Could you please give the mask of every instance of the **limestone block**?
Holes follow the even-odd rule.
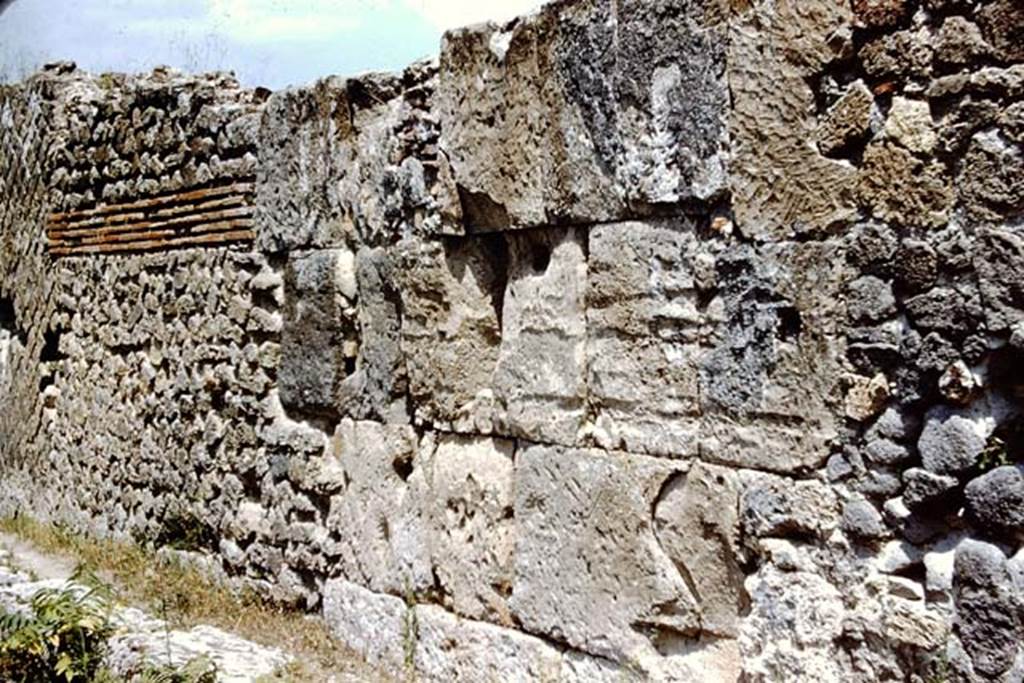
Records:
[[[336,398],[339,414],[356,419],[374,419],[394,423],[408,423],[407,402],[408,379],[401,344],[401,297],[397,290],[397,277],[393,258],[385,248],[364,248],[357,252],[355,260],[355,275],[358,291],[358,338],[347,340],[346,350],[358,344],[358,357],[345,356],[347,375],[338,387]]]
[[[864,155],[864,161],[859,174],[857,188],[858,196],[868,205],[876,218],[898,224],[925,227],[940,227],[946,223],[955,198],[945,174],[945,168],[936,161],[926,163],[916,158],[911,152],[888,142],[870,143]]]
[[[505,248],[503,238],[487,239],[458,240],[444,243],[406,240],[396,247],[396,273],[402,304],[401,344],[409,377],[409,391],[416,404],[416,419],[447,424],[475,411],[474,404],[479,397],[490,392],[493,370],[497,363],[501,338],[501,301],[505,286]]]
[[[261,153],[257,185],[257,225],[259,245],[264,251],[277,252],[300,248],[340,246],[357,236],[370,247],[393,242],[403,236],[459,232],[460,211],[446,160],[436,152],[437,124],[429,112],[437,67],[426,61],[412,65],[401,74],[370,74],[348,79],[331,77],[306,88],[292,88],[273,94],[265,107],[260,125],[259,146]]]
[[[424,477],[424,466],[417,457],[416,433],[409,427],[345,419],[339,425],[332,439],[327,458],[336,461],[335,467],[342,470],[343,490],[332,497],[326,525],[337,540],[327,545],[326,554],[336,558],[342,577],[376,591],[402,595],[408,590],[422,590],[433,584],[425,507],[427,484]]]
[[[739,617],[745,603],[743,584],[744,575],[737,556],[739,531],[738,516],[740,486],[735,471],[698,462],[684,475],[670,481],[662,492],[654,510],[658,539],[677,567],[687,573],[700,609],[701,631],[720,637],[736,637],[738,629]]]
[[[346,158],[339,148],[343,139],[352,135],[352,122],[343,79],[322,80],[312,87],[287,89],[272,95],[264,107],[259,133],[260,162],[258,185],[257,219],[260,248],[270,251],[281,251],[298,247],[337,246],[352,226],[346,219],[336,179],[343,175]],[[298,202],[297,197],[309,198]]]
[[[416,605],[415,610],[416,637],[413,663],[418,676],[424,680],[437,682],[469,680],[522,682],[558,680],[562,657],[559,650],[540,639],[512,630],[485,623],[461,619],[441,608],[431,605]]]
[[[586,390],[584,374],[586,324],[584,311],[587,267],[583,234],[575,229],[551,229],[543,231],[516,234],[509,237],[509,260],[508,283],[503,296],[499,358],[494,371],[493,394],[502,412],[505,433],[535,441],[574,445],[582,422]]]
[[[587,296],[587,346],[589,399],[594,418],[589,432],[600,446],[660,455],[683,456],[695,454],[699,393],[700,328],[703,319],[695,275],[698,242],[692,225],[673,222],[622,223],[597,226],[590,231],[590,254]]]
[[[816,97],[808,82],[849,46],[852,20],[848,3],[764,3],[758,5],[734,21],[730,33],[727,70],[732,102],[729,130],[733,155],[730,167],[730,187],[739,232],[752,239],[779,239],[803,233],[817,233],[855,216],[853,189],[855,170],[849,163],[824,157],[813,144],[818,123],[813,115]]]
[[[323,589],[323,617],[332,636],[369,663],[393,671],[402,670],[405,660],[404,644],[409,611],[405,602],[399,598],[374,592],[360,586],[338,578],[326,582]]]
[[[673,203],[692,198],[706,199],[722,190],[724,168],[719,153],[724,137],[724,115],[728,100],[724,79],[724,30],[705,14],[711,2],[682,7],[669,3],[591,1],[553,5],[501,28],[491,23],[448,33],[443,41],[438,96],[442,148],[450,160],[469,228],[492,230],[570,222],[604,221],[623,217],[628,206]]]
[[[356,304],[353,289],[354,254],[346,249],[330,249],[291,256],[285,273],[286,299],[283,309],[284,327],[281,337],[281,363],[278,380],[282,404],[296,415],[337,415],[337,392],[354,363],[359,341]]]
[[[829,453],[829,444],[836,436],[843,408],[841,387],[845,358],[843,290],[848,276],[843,263],[843,246],[835,242],[769,244],[756,252],[745,246],[718,255],[719,303],[708,308],[722,310],[721,319],[708,341],[711,348],[701,355],[701,402],[704,415],[700,424],[701,450],[713,461],[784,472],[825,462]]]
[[[455,612],[466,617],[500,623],[510,621],[506,600],[512,587],[512,556],[514,536],[513,442],[500,439],[440,436],[431,461],[430,529],[434,571],[443,592]]]
[[[744,678],[753,681],[811,681],[842,680],[844,676],[840,656],[834,641],[841,635],[845,611],[841,592],[823,577],[811,572],[783,572],[772,565],[768,565],[747,580],[747,589],[751,598],[750,615],[744,620],[739,643],[743,659]]]
[[[532,446],[517,455],[515,520],[517,526],[513,591],[510,603],[514,617],[530,632],[543,634],[591,654],[628,662],[642,655],[656,655],[652,640],[667,634],[696,635],[700,626],[699,607],[685,581],[658,541],[651,510],[665,482],[680,468],[668,461],[602,451]],[[557,587],[558,599],[552,599],[552,588]]]

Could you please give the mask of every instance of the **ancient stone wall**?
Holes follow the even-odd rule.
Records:
[[[0,406],[1,509],[205,554],[225,578],[322,614],[343,642],[385,669],[415,668],[425,680],[1020,681],[1024,671],[1024,7],[1016,0],[703,0],[565,0],[505,26],[482,25],[446,34],[439,58],[397,73],[335,78],[278,93],[243,89],[227,75],[92,76],[59,64],[0,94]]]

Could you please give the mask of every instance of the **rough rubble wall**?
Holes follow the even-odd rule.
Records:
[[[322,612],[338,637],[371,661],[396,670],[411,664],[428,680],[1020,680],[1024,673],[1024,234],[1024,10],[1017,0],[799,2],[559,1],[523,20],[448,33],[438,63],[418,63],[400,74],[337,78],[278,93],[243,90],[225,76],[97,77],[54,67],[0,100],[5,197],[0,308],[0,370],[4,508],[208,554],[227,578]],[[83,211],[251,180],[255,239],[224,246],[62,258],[44,253],[44,212]],[[98,240],[122,234],[117,225],[103,225]]]

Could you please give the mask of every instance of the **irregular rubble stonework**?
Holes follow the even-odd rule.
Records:
[[[487,24],[447,33],[439,57],[398,73],[336,78],[276,93],[241,88],[229,75],[90,75],[60,63],[0,94],[0,507],[85,529],[206,552],[235,581],[325,616],[339,638],[370,660],[434,680],[1020,681],[1024,671],[1024,62],[1019,0],[565,0],[502,26]],[[225,209],[251,233],[199,248],[188,242]],[[129,246],[114,255],[47,248],[50,235]],[[141,248],[125,224],[167,232],[167,241]],[[222,208],[206,191],[242,187]]]

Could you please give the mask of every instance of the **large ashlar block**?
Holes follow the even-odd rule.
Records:
[[[725,116],[729,98],[725,80],[726,31],[708,11],[712,3],[589,0],[554,4],[500,28],[489,23],[447,33],[443,43],[436,103],[441,125],[441,146],[449,160],[468,230],[496,230],[574,222],[600,222],[619,219],[640,208],[714,197],[724,188]]]
[[[739,564],[739,533],[738,514],[740,485],[734,470],[696,462],[686,475],[675,478],[665,487],[654,511],[658,537],[666,551],[681,571],[687,572],[701,611],[701,629],[705,633],[720,637],[737,637],[740,617],[746,602],[743,586],[744,574]]]
[[[405,635],[410,627],[409,609],[403,599],[374,592],[345,580],[335,579],[326,582],[323,589],[323,617],[332,635],[348,648],[372,665],[391,671],[401,671],[405,662],[404,644],[406,640]]]
[[[561,651],[542,640],[514,630],[485,623],[461,619],[439,607],[419,604],[415,609],[416,636],[413,662],[418,678],[429,681],[503,681],[528,683],[534,681],[558,681],[562,660]]]
[[[585,384],[584,380],[586,259],[583,233],[577,230],[552,228],[506,236],[501,235],[449,239],[442,243],[408,240],[399,245],[403,308],[402,342],[418,421],[460,432],[505,435],[570,445],[575,444],[585,409]]]
[[[471,618],[501,623],[510,622],[506,600],[511,591],[514,536],[513,442],[499,439],[450,436],[440,436],[430,460],[431,495],[429,501],[431,539],[434,568],[440,588],[455,612]]]
[[[341,576],[375,591],[400,595],[409,590],[426,590],[433,584],[427,519],[425,509],[427,486],[423,467],[417,457],[418,445],[415,431],[410,427],[346,420],[340,423],[332,440],[324,467],[334,471],[343,488],[332,497],[326,526],[336,540],[328,544],[326,554],[336,558]]]
[[[446,158],[437,152],[437,120],[430,114],[436,77],[436,63],[419,62],[396,74],[371,73],[353,78],[330,77],[308,87],[286,89],[272,94],[265,106],[259,128],[260,165],[257,180],[257,220],[259,248],[266,252],[282,252],[296,249],[334,247],[349,243],[357,236],[360,243],[370,246],[390,245],[406,234],[433,235],[461,232],[459,203]]]
[[[699,376],[700,336],[704,315],[700,306],[697,280],[698,243],[693,226],[683,220],[648,223],[630,222],[597,226],[590,230],[587,299],[587,344],[589,399],[594,422],[589,427],[590,435],[600,447],[661,455],[681,456],[696,455],[699,408]]]
[[[654,643],[667,636],[695,636],[700,628],[700,609],[696,599],[658,539],[651,513],[665,483],[683,468],[675,461],[590,450],[532,446],[516,455],[516,541],[512,612],[524,629],[566,643],[585,652],[623,662],[659,656]]]
[[[497,363],[501,338],[501,307],[505,289],[506,247],[503,238],[494,239],[454,240],[442,242],[429,242],[413,239],[403,241],[396,248],[397,274],[403,307],[401,338],[409,379],[410,394],[416,405],[416,420],[446,425],[461,419],[472,423],[477,412],[484,412],[483,422],[475,431],[487,433],[493,370]]]
[[[709,460],[745,467],[785,472],[823,463],[829,453],[829,443],[837,436],[842,421],[841,404],[845,341],[839,330],[845,322],[844,285],[847,276],[842,242],[773,243],[756,250],[742,244],[717,255],[717,295],[708,308],[713,314],[711,335],[701,358],[701,454]]]
[[[359,343],[355,254],[346,249],[330,249],[293,255],[289,259],[284,278],[286,295],[283,311],[284,321],[281,338],[281,365],[279,371],[279,385],[282,404],[290,411],[302,415],[330,415],[337,412],[336,397],[341,384],[347,378],[347,366],[354,365]]]
[[[574,444],[583,419],[585,394],[584,363],[586,327],[584,311],[587,270],[584,234],[576,229],[550,229],[513,235],[508,238],[510,266],[503,302],[501,344],[494,376],[494,395],[501,414],[505,433],[539,442]]]

